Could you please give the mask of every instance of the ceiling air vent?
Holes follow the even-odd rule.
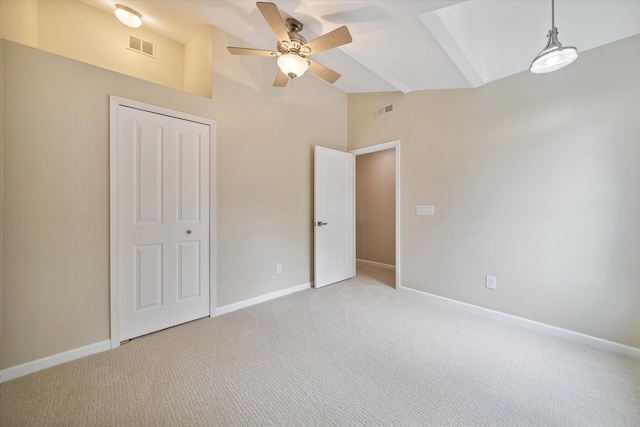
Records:
[[[155,44],[131,35],[128,35],[128,43],[127,48],[134,51],[150,57],[155,58],[156,48]]]
[[[376,116],[379,116],[384,114],[389,113],[393,111],[393,104],[390,104],[385,106],[379,107],[376,110]]]

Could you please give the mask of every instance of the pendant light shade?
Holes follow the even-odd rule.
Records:
[[[529,69],[534,74],[545,73],[554,71],[569,65],[577,59],[578,55],[577,48],[570,46],[565,47],[558,41],[558,31],[554,24],[554,0],[552,0],[552,27],[547,36],[548,40],[546,47],[535,57]]]
[[[307,60],[300,56],[293,54],[288,53],[280,56],[277,61],[277,63],[282,72],[290,78],[294,79],[301,76],[308,70],[309,64]]]
[[[124,24],[132,28],[140,27],[142,23],[141,14],[134,10],[128,7],[118,4],[117,3],[115,13],[117,18]]]

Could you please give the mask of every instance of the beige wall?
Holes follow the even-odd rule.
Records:
[[[425,91],[408,94],[389,93],[349,95],[349,150],[399,138],[403,146],[402,165],[401,268],[404,286],[599,337],[640,348],[640,119],[640,56],[627,53],[640,51],[640,36],[636,36],[586,52],[570,67],[544,76],[524,72],[472,90]],[[415,217],[415,204],[435,204],[435,216]],[[375,118],[374,107],[393,102],[395,112]],[[497,276],[497,291],[484,288],[484,275]]]
[[[209,98],[212,98],[212,72],[213,68],[212,35],[213,27],[209,26],[204,26],[200,34],[193,39],[184,46],[184,91]]]
[[[34,47],[149,81],[206,97],[211,98],[212,64],[212,31],[210,26],[203,25],[199,35],[184,45],[147,30],[144,25],[137,29],[128,28],[117,21],[115,16],[76,0],[0,0],[0,38]],[[156,57],[152,58],[127,49],[128,34],[156,43]]]
[[[214,105],[209,100],[6,41],[3,45],[2,99],[3,107],[3,257],[2,342],[0,368],[5,368],[108,339],[109,333],[109,95],[116,95],[212,118]]]
[[[184,89],[184,45],[149,31],[144,26],[135,29],[124,26],[112,15],[77,1],[59,0],[46,0],[39,3],[39,35],[38,48],[84,62],[180,90]],[[138,37],[156,44],[156,57],[154,58],[127,49],[128,34]]]
[[[218,122],[219,160],[219,232],[218,281],[226,285],[219,288],[217,305],[222,306],[312,280],[311,248],[312,244],[312,161],[313,145],[319,145],[346,151],[347,119],[347,95],[310,74],[306,74],[284,89],[271,87],[278,70],[274,58],[233,56],[226,51],[227,46],[243,46],[242,42],[214,28],[214,56],[213,97],[216,106],[215,117]],[[283,274],[275,274],[275,263],[283,263]]]
[[[34,47],[38,47],[38,18],[39,0],[0,0],[0,38],[10,40],[19,43]]]
[[[3,40],[2,57],[2,131],[4,179],[3,222],[2,322],[0,370],[108,339],[109,330],[109,94],[215,119],[218,126],[218,305],[229,304],[310,281],[312,145],[317,143],[346,150],[346,95],[313,78],[298,81],[296,87],[278,91],[262,78],[275,72],[275,64],[257,57],[254,64],[223,54],[229,37],[221,31],[215,31],[214,57],[221,68],[214,74],[216,101],[175,90]],[[284,263],[284,274],[275,276],[275,262]],[[227,79],[227,72],[237,80]]]
[[[396,205],[395,194],[395,180],[396,168],[395,149],[380,151],[356,156],[356,258],[395,266],[395,209]]]

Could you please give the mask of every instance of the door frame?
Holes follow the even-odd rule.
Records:
[[[118,269],[119,248],[118,231],[119,215],[118,196],[119,192],[118,155],[118,108],[121,106],[146,111],[152,113],[189,121],[209,125],[210,150],[209,165],[210,177],[209,230],[209,292],[210,298],[209,302],[210,318],[215,316],[217,300],[217,273],[216,262],[217,256],[216,201],[216,124],[214,120],[124,98],[110,95],[110,228],[110,334],[111,350],[120,346],[120,319]]]
[[[395,178],[395,231],[396,235],[395,242],[395,259],[396,263],[395,284],[395,289],[399,290],[401,286],[401,255],[400,251],[401,235],[401,212],[400,173],[400,140],[393,141],[377,144],[349,151],[349,153],[354,154],[355,156],[393,149],[395,149],[395,165],[396,169]]]

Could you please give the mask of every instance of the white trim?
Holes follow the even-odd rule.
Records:
[[[482,307],[417,290],[401,286],[400,290],[404,292],[422,297],[462,310],[523,327],[578,343],[588,345],[595,348],[637,358],[640,358],[640,348],[633,347],[626,345],[588,335],[539,322]]]
[[[4,273],[4,256],[3,252],[4,242],[4,221],[3,217],[4,205],[4,160],[0,160],[0,354],[2,354],[3,330],[3,299],[4,285],[3,281]],[[4,159],[4,123],[3,119],[4,115],[4,107],[3,96],[0,96],[0,159]],[[3,74],[1,65],[2,61],[4,45],[4,41],[0,38],[0,91],[3,91]],[[0,384],[2,381],[2,376],[0,370]]]
[[[210,317],[215,316],[217,300],[217,202],[216,175],[217,171],[216,162],[217,143],[216,138],[216,124],[214,120],[115,96],[110,96],[110,296],[111,300],[110,309],[110,326],[111,330],[110,343],[111,348],[116,348],[120,346],[119,307],[119,285],[117,281],[118,273],[117,263],[119,246],[118,237],[118,213],[117,196],[119,192],[117,178],[117,164],[118,154],[117,150],[118,122],[117,108],[123,106],[185,120],[208,125],[210,130],[210,218],[210,264],[209,268],[210,292]]]
[[[117,176],[117,164],[118,154],[117,150],[118,118],[117,109],[121,99],[111,96],[110,99],[110,348],[116,348],[120,345],[119,334],[119,313],[118,306],[119,296],[118,269],[117,265],[119,241],[118,238],[118,198],[119,190]]]
[[[0,372],[0,383],[7,381],[51,367],[105,351],[111,349],[110,340],[105,340],[93,344],[60,353],[5,369]]]
[[[310,282],[277,291],[267,294],[217,308],[215,312],[216,316],[222,315],[264,302],[271,300],[297,292],[309,289],[313,284]]]
[[[352,154],[356,156],[391,149],[398,148],[400,141],[396,140],[397,141],[392,141],[378,144],[348,151]]]
[[[396,244],[395,248],[396,258],[396,266],[395,289],[398,290],[401,288],[401,226],[401,161],[400,140],[396,140],[348,151],[356,156],[381,151],[392,149],[395,149],[396,169],[396,174],[395,181],[396,187],[395,191],[396,197],[396,207],[395,211],[396,219]]]
[[[370,265],[386,269],[395,270],[396,266],[394,265],[383,263],[367,260],[361,259],[357,259],[356,257],[356,262],[358,263]]]
[[[210,181],[210,209],[209,214],[210,246],[209,250],[210,260],[209,270],[210,284],[210,317],[214,317],[216,312],[217,300],[217,208],[217,166],[216,162],[217,156],[217,142],[216,138],[217,132],[217,125],[215,121],[210,121]]]

